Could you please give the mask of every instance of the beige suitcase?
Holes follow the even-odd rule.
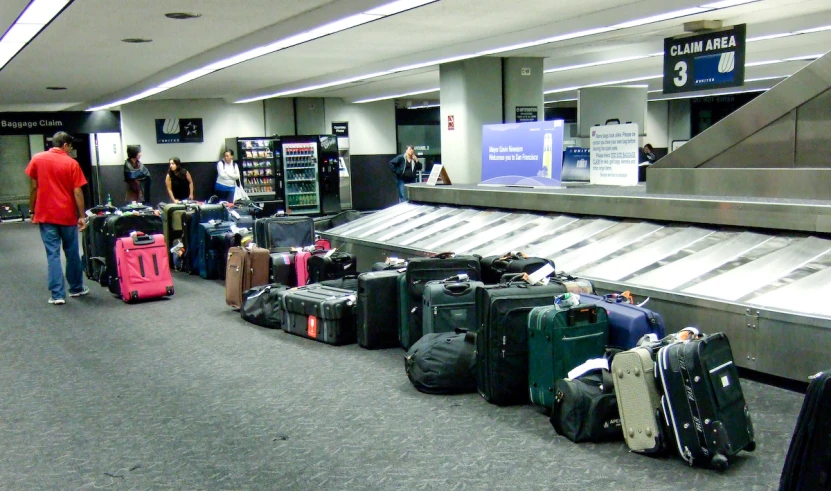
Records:
[[[665,440],[660,421],[657,416],[658,409],[661,405],[661,399],[655,374],[655,367],[651,349],[638,347],[618,354],[614,357],[611,367],[615,382],[615,391],[626,443],[633,452],[654,453],[662,451],[665,447]]]

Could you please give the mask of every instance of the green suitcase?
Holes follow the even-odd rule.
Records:
[[[398,279],[399,316],[398,323],[399,340],[403,348],[408,349],[418,340],[410,340],[410,334],[409,321],[412,308],[411,298],[409,294],[407,279],[405,274],[401,274]]]
[[[569,371],[591,359],[603,357],[608,340],[609,332],[607,312],[602,306],[581,304],[565,310],[556,305],[535,308],[530,312],[528,321],[529,377],[530,398],[533,404],[552,409],[555,399],[555,380],[565,379]]]

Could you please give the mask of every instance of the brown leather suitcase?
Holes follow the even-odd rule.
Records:
[[[243,292],[251,288],[268,284],[269,280],[269,271],[271,260],[269,250],[257,247],[249,248],[233,247],[229,249],[226,265],[226,304],[235,309],[239,309],[243,301]]]

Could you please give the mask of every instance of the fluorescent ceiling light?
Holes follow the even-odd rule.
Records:
[[[545,91],[544,94],[548,94],[566,92],[576,90],[583,88],[601,87],[602,86],[624,84],[635,82],[657,79],[662,79],[664,75],[649,75],[651,76],[640,77],[628,79],[583,85],[579,86],[554,89]]]
[[[813,55],[809,55],[793,57],[787,58],[782,61],[810,61],[815,60],[825,55],[821,54],[815,54]]]
[[[716,10],[722,8],[756,2],[761,0],[729,0],[704,5],[697,7],[665,13],[612,25],[568,33],[542,39],[448,58],[415,64],[330,82],[281,91],[269,94],[256,96],[235,101],[237,103],[246,103],[270,98],[281,97],[333,87],[350,83],[356,81],[370,79],[396,73],[468,59],[490,55],[573,39],[584,37],[647,24]],[[719,7],[722,3],[726,7]]]
[[[429,108],[440,107],[440,104],[424,104],[426,105],[414,106],[409,107],[406,109],[422,109]]]
[[[822,26],[820,27],[807,29],[796,31],[796,34],[807,34],[826,31],[831,30],[831,25],[826,25],[828,26]]]
[[[566,102],[571,102],[579,100],[576,98],[570,98],[568,99],[564,99],[549,101],[545,101],[544,105],[545,104],[552,104]]]
[[[744,83],[754,82],[765,81],[769,80],[782,79],[789,77],[789,75],[784,75],[780,76],[771,76],[761,77],[755,78],[745,79]]]
[[[436,0],[398,0],[365,12],[370,15],[388,16],[425,5],[431,3]]]
[[[440,90],[439,88],[431,88],[433,89],[428,89],[395,95],[383,96],[375,98],[359,100],[354,102],[356,104],[375,102],[380,101],[411,96],[424,94],[429,93],[436,92]]]
[[[88,109],[89,111],[112,107],[134,101],[148,96],[139,97],[142,93],[152,95],[177,86],[211,73],[218,70],[310,41],[368,23],[379,19],[434,2],[439,0],[397,0],[370,10],[334,21],[260,47],[255,48],[212,63],[201,68],[187,73],[134,96],[107,104]],[[259,100],[269,97],[261,97],[250,100]],[[37,0],[41,1],[57,1],[55,0]],[[362,80],[361,76],[354,80]]]
[[[545,70],[544,73],[550,73],[574,70],[579,69],[623,62],[632,61],[654,57],[663,56],[663,52],[658,53],[654,53],[646,55],[634,56],[601,61],[589,63],[567,66],[553,68]]]
[[[15,22],[0,39],[0,70],[22,49],[68,4],[70,0],[33,0]]]
[[[748,43],[781,38],[786,37],[822,32],[826,31],[831,30],[831,25],[822,26],[790,32],[765,35],[748,38],[746,41]]]

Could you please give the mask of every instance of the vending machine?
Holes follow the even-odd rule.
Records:
[[[312,135],[310,136],[284,136],[280,138],[280,144],[284,170],[283,174],[286,205],[286,212],[293,214],[329,214],[341,211],[340,198],[340,178],[337,139],[334,135]]]
[[[283,209],[285,205],[285,194],[281,154],[280,139],[273,137],[239,137],[226,140],[226,148],[235,149],[236,153],[235,158],[240,171],[240,179],[243,189],[253,201],[268,203],[277,209]]]

